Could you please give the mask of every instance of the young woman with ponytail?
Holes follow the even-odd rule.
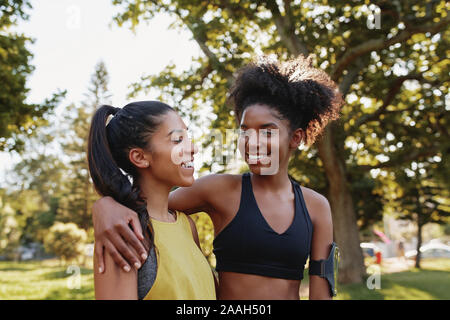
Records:
[[[187,187],[193,185],[193,157],[196,150],[186,133],[187,129],[179,115],[168,105],[155,101],[133,102],[120,109],[104,105],[98,109],[93,117],[89,135],[88,152],[89,170],[97,192],[104,197],[110,197],[122,205],[137,213],[139,220],[130,221],[131,229],[143,231],[142,243],[144,247],[142,267],[139,262],[135,265],[139,270],[127,268],[123,269],[116,265],[108,251],[105,253],[104,270],[99,270],[99,264],[95,254],[94,261],[95,270],[94,277],[96,299],[215,299],[215,279],[207,261],[201,252],[194,222],[181,212],[168,210],[168,196],[172,188],[176,186]],[[104,244],[114,255],[115,248],[111,243]]]
[[[331,210],[326,198],[313,190],[299,185],[288,176],[288,167],[290,158],[301,143],[311,145],[329,122],[338,118],[342,99],[335,83],[321,70],[313,67],[310,59],[301,57],[282,63],[265,58],[241,69],[229,94],[229,103],[233,108],[240,128],[239,149],[251,171],[242,175],[220,174],[209,175],[196,180],[192,186],[180,188],[169,195],[169,208],[180,210],[188,214],[202,211],[208,213],[214,225],[215,237],[213,242],[219,276],[218,299],[299,299],[299,290],[307,257],[310,261],[309,299],[330,299],[335,295],[332,262],[331,258],[337,250],[333,241],[333,230]],[[95,222],[98,261],[102,261],[103,248],[112,255],[117,265],[126,266],[128,262],[138,261],[142,247],[136,237],[142,238],[139,230],[130,231],[126,224],[136,219],[133,211],[122,206],[107,196],[94,203],[93,218]],[[326,270],[316,266],[326,266],[327,273],[318,275],[317,271]],[[115,229],[114,225],[120,225],[122,229]]]

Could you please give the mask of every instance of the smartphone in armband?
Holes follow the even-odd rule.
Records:
[[[309,275],[316,275],[326,279],[328,282],[330,290],[330,294],[332,297],[337,295],[337,291],[336,286],[338,274],[338,268],[340,256],[339,248],[334,241],[331,245],[331,249],[329,255],[327,259],[315,260],[310,259],[309,266]]]

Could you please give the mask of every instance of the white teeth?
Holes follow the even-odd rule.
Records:
[[[186,168],[193,168],[193,166],[194,166],[192,161],[188,161],[190,162],[183,162],[181,165],[181,167]]]
[[[259,155],[255,155],[257,156],[253,155],[248,155],[249,159],[252,160],[259,160],[263,158],[265,156]]]

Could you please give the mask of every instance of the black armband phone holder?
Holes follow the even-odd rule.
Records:
[[[339,254],[339,249],[336,243],[334,241],[331,245],[331,250],[329,255],[327,259],[315,260],[310,259],[309,266],[309,275],[317,275],[327,280],[330,288],[330,296],[336,296],[337,294],[336,285],[338,272]]]

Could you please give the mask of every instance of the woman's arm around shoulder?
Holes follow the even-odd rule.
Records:
[[[169,194],[169,209],[176,210],[189,214],[200,212],[212,213],[217,210],[217,206],[230,192],[234,190],[241,179],[241,175],[221,174],[211,174],[195,180],[192,186],[188,187],[180,187]]]

